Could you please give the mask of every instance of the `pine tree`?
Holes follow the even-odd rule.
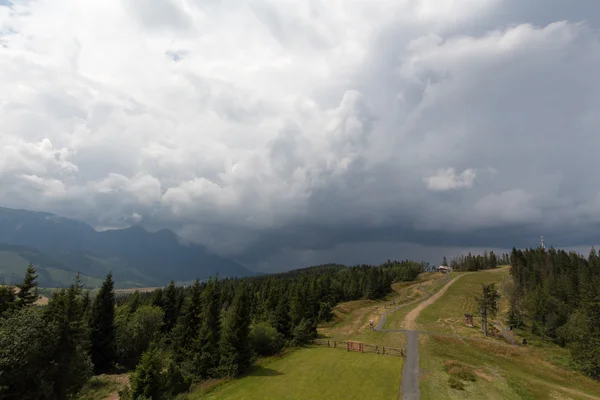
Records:
[[[25,277],[23,283],[16,286],[20,289],[17,295],[17,302],[18,306],[26,306],[34,304],[39,299],[37,278],[38,278],[35,267],[31,263],[27,268]]]
[[[98,293],[94,300],[91,312],[90,321],[91,355],[95,373],[101,373],[109,371],[113,366],[116,357],[115,340],[116,335],[115,320],[115,307],[114,284],[112,277],[112,273],[109,272]]]
[[[229,377],[234,377],[245,371],[250,366],[252,359],[252,352],[249,341],[250,323],[250,306],[246,287],[241,287],[237,288],[237,293],[229,309],[224,316],[220,347],[221,353],[219,368],[222,376]]]

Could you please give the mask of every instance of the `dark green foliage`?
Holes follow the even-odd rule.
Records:
[[[121,400],[138,400],[142,399],[155,400],[165,400],[174,398],[176,396],[189,390],[191,383],[189,379],[185,377],[177,363],[170,359],[165,354],[160,352],[157,345],[152,345],[143,355],[140,362],[131,378],[131,386],[118,393]]]
[[[93,302],[90,296],[90,292],[86,290],[83,293],[82,303],[82,307],[84,315],[84,319],[89,322],[91,315]]]
[[[280,299],[274,311],[271,313],[270,318],[271,323],[282,336],[287,338],[290,337],[290,332],[291,320],[288,313],[289,308],[287,296],[281,295]]]
[[[237,288],[237,293],[230,307],[224,315],[221,334],[220,347],[220,356],[219,371],[221,376],[230,377],[234,377],[245,371],[250,366],[252,359],[252,353],[249,340],[250,322],[250,304],[246,287],[241,286]]]
[[[16,307],[16,296],[14,292],[13,288],[6,286],[2,285],[0,288],[0,318],[6,313]]]
[[[151,346],[143,355],[131,379],[131,399],[136,400],[140,398],[145,398],[155,400],[160,400],[165,397],[166,387],[165,378],[162,373],[163,367],[160,356],[155,346]]]
[[[203,378],[216,376],[216,369],[218,366],[220,355],[219,347],[221,328],[220,324],[221,304],[221,297],[219,280],[210,278],[202,294],[202,325],[199,333],[196,347],[197,351],[193,360],[193,364],[197,375]]]
[[[318,318],[319,322],[328,322],[332,320],[333,318],[333,314],[331,305],[328,303],[321,302],[320,304]]]
[[[174,352],[178,361],[182,361],[187,354],[192,351],[202,324],[202,291],[200,283],[197,279],[192,286],[190,296],[186,298],[180,318],[172,333],[174,346]]]
[[[164,372],[164,376],[165,392],[168,397],[173,397],[181,393],[188,391],[191,385],[191,378],[184,376],[179,364],[171,360],[167,363],[167,367]]]
[[[113,367],[116,357],[115,338],[116,340],[114,285],[111,272],[106,278],[102,286],[94,300],[91,312],[89,327],[90,329],[91,347],[90,351],[95,373],[105,373]]]
[[[125,305],[118,308],[115,320],[116,324],[116,339],[117,359],[120,364],[127,368],[132,368],[139,362],[142,355],[148,348],[150,344],[155,338],[160,331],[163,323],[163,312],[161,308],[153,306],[141,306],[134,312],[130,312],[128,307]]]
[[[315,337],[315,333],[312,328],[312,321],[305,319],[303,319],[294,327],[292,335],[292,343],[296,346],[302,346],[307,344]]]
[[[56,356],[57,346],[58,328],[56,324],[45,320],[43,310],[33,307],[27,307],[10,314],[4,319],[0,319],[0,389],[0,399],[53,399],[54,382],[59,372],[52,362]]]
[[[499,265],[506,265],[510,263],[510,258],[508,254],[503,254],[499,259],[491,250],[489,254],[485,251],[483,255],[473,255],[469,252],[468,255],[452,259],[449,266],[456,271],[472,271],[485,270],[497,267]]]
[[[530,322],[526,328],[543,339],[549,339],[561,345],[566,345],[571,351],[571,358],[576,366],[589,376],[600,378],[600,258],[593,248],[587,258],[573,252],[568,253],[562,250],[537,248],[524,250],[513,249],[511,256],[511,271],[515,285],[510,292],[509,321],[519,327],[525,321]]]
[[[31,263],[27,268],[25,277],[23,283],[16,286],[20,289],[17,295],[17,305],[20,307],[31,305],[35,303],[39,299],[37,278],[38,276],[34,267]]]
[[[172,280],[163,292],[161,307],[163,308],[164,314],[164,319],[163,330],[166,332],[171,332],[175,325],[176,325],[180,310],[181,304],[181,298],[173,281]]]
[[[84,320],[83,299],[79,276],[77,276],[74,283],[68,288],[55,292],[44,311],[47,323],[56,325],[57,330],[56,345],[52,352],[53,356],[52,362],[56,368],[56,375],[54,376],[52,392],[56,399],[64,399],[78,391],[82,387],[92,374],[93,367],[88,352],[89,347],[87,326]]]
[[[276,354],[282,349],[284,344],[282,335],[272,326],[266,322],[259,322],[252,325],[251,327],[249,336],[251,345],[254,351],[259,355],[264,356],[268,356]]]

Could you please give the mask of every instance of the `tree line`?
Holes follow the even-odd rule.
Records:
[[[542,338],[551,340],[570,349],[571,358],[575,366],[591,377],[600,378],[600,257],[594,249],[586,256],[552,248],[548,250],[541,248],[519,250],[513,249],[510,258],[513,281],[507,284],[505,289],[509,302],[508,323],[513,327],[523,329]]]
[[[455,271],[473,271],[484,270],[494,268],[500,265],[508,265],[510,262],[510,255],[508,254],[497,255],[492,251],[489,252],[485,251],[483,255],[474,255],[469,252],[467,255],[462,255],[451,260],[449,266]],[[448,265],[445,257],[442,265]]]
[[[365,298],[378,299],[389,293],[393,282],[414,280],[423,267],[422,263],[407,261],[388,261],[378,267],[363,265],[351,267],[333,264],[319,266],[278,274],[238,279],[214,277],[205,282],[196,281],[189,287],[176,286],[174,282],[153,292],[115,295],[112,275],[108,274],[101,288],[93,299],[77,277],[70,287],[54,292],[46,306],[35,306],[38,297],[36,269],[30,265],[18,293],[5,286],[0,286],[0,399],[67,399],[75,395],[92,375],[117,370],[133,370],[131,385],[120,393],[121,399],[169,399],[189,390],[191,385],[206,379],[238,376],[248,369],[256,357],[275,354],[287,346],[302,346],[315,338],[318,324],[333,319],[333,307],[340,302]]]

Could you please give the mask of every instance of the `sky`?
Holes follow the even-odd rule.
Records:
[[[150,229],[171,228],[183,238],[262,271],[275,271],[325,262],[376,263],[389,259],[418,259],[433,262],[468,251],[536,246],[543,234],[548,245],[587,249],[596,242],[600,219],[600,31],[600,3],[596,0],[271,0],[0,0],[0,206],[52,212],[85,221],[99,230],[140,224]]]

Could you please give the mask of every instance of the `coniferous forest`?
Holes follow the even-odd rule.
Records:
[[[513,249],[510,259],[513,281],[507,289],[509,304],[508,322],[511,326],[524,329],[541,338],[551,340],[562,346],[567,346],[570,350],[572,362],[585,374],[595,378],[600,378],[600,257],[596,251],[592,250],[587,258],[579,254],[562,250],[537,248],[524,250]]]
[[[307,268],[279,274],[239,279],[210,279],[206,282],[197,281],[187,287],[178,287],[172,282],[164,288],[149,292],[115,296],[112,274],[108,275],[93,300],[77,278],[70,287],[55,292],[46,306],[37,306],[37,274],[31,265],[18,292],[5,286],[0,287],[0,399],[67,399],[76,394],[93,374],[115,371],[134,371],[130,387],[119,394],[122,399],[168,399],[188,390],[192,384],[206,379],[238,376],[246,370],[257,357],[275,354],[287,346],[303,346],[316,337],[318,323],[331,320],[333,307],[340,302],[359,299],[379,299],[390,293],[392,282],[413,281],[423,268],[423,263],[389,261],[377,267],[365,265],[353,267],[332,264]]]
[[[119,394],[122,399],[169,399],[189,390],[191,385],[209,379],[238,376],[248,369],[257,357],[276,354],[284,348],[307,345],[317,336],[317,325],[333,319],[333,307],[342,302],[360,299],[381,299],[390,292],[392,282],[413,281],[426,266],[422,263],[407,261],[389,261],[377,267],[365,265],[351,267],[329,264],[277,274],[237,279],[216,277],[184,287],[171,284],[151,292],[138,292],[115,295],[112,274],[108,275],[93,299],[77,278],[70,287],[54,292],[46,306],[36,306],[38,294],[36,268],[30,266],[18,290],[0,285],[0,399],[67,399],[73,397],[94,374],[132,371],[131,385]],[[497,256],[492,252],[481,255],[469,255],[452,260],[450,264],[455,270],[473,271],[510,263],[513,279],[502,286],[509,305],[507,317],[510,326],[570,349],[573,365],[589,376],[600,379],[600,257],[594,250],[586,257],[560,250],[539,248],[513,251],[510,255]]]
[[[455,271],[473,271],[484,270],[496,267],[500,265],[508,265],[510,261],[510,254],[503,254],[500,256],[496,255],[492,250],[488,254],[487,250],[483,255],[474,255],[470,253],[452,259],[449,266]]]

